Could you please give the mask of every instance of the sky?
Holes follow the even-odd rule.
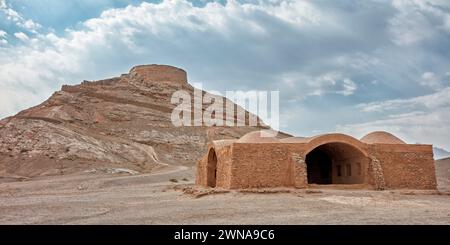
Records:
[[[409,143],[431,144],[450,150],[450,0],[405,0],[291,1],[287,0],[211,1],[164,0],[157,1],[91,0],[64,1],[56,0],[0,0],[0,118],[9,116],[43,101],[64,84],[76,84],[84,80],[93,80],[117,76],[140,64],[167,64],[186,69],[191,83],[203,83],[203,88],[211,91],[250,90],[280,91],[280,124],[283,131],[300,136],[310,136],[323,133],[340,132],[359,138],[370,132],[380,130],[391,132]]]

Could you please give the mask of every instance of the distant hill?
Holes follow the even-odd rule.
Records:
[[[72,86],[64,85],[61,90],[56,92],[46,101],[39,105],[23,111],[14,116],[0,120],[0,177],[17,176],[30,177],[46,175],[61,175],[101,168],[124,168],[139,172],[149,172],[156,168],[171,165],[182,165],[193,166],[198,159],[206,153],[208,141],[222,139],[236,139],[247,133],[267,126],[247,127],[175,127],[171,121],[171,112],[175,106],[171,102],[171,96],[175,91],[183,90],[194,96],[194,89],[187,81],[186,72],[176,67],[156,65],[135,66],[130,72],[119,77],[97,81],[88,81]],[[247,120],[250,112],[246,112]],[[209,105],[203,105],[203,110]]]
[[[436,160],[435,163],[436,169],[436,173],[438,185],[438,189],[441,191],[450,192],[450,158],[444,158],[446,159]]]
[[[450,157],[450,152],[445,150],[445,149],[440,148],[436,147],[433,147],[434,159],[436,160]]]

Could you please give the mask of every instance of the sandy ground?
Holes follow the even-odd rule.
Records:
[[[251,193],[233,192],[203,196],[198,198],[183,192],[180,187],[192,186],[194,178],[194,169],[185,167],[174,167],[166,171],[150,175],[128,176],[87,174],[75,176],[54,177],[25,181],[4,183],[0,183],[0,224],[450,224],[450,195],[433,192],[407,191],[334,190],[330,189],[298,190],[287,193]],[[174,183],[175,178],[178,182]]]

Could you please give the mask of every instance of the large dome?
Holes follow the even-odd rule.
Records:
[[[275,135],[272,133],[276,133],[274,131],[270,131],[266,132],[262,131],[255,131],[248,133],[241,137],[237,142],[238,143],[279,143],[280,141],[279,139],[274,136],[272,137],[269,135]]]
[[[405,142],[397,137],[387,132],[381,131],[377,131],[368,134],[365,136],[361,138],[361,141],[368,144],[405,144]]]

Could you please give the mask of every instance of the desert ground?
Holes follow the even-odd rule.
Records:
[[[224,193],[213,193],[202,195],[194,193],[194,167],[172,166],[155,173],[139,175],[85,173],[76,175],[39,178],[25,181],[11,181],[0,183],[0,224],[450,224],[450,196],[447,190],[439,191],[391,190],[380,191],[348,189],[337,189],[318,187],[305,190],[282,189],[253,192],[232,191]],[[444,172],[448,172],[449,160],[444,163],[437,164],[439,170],[445,167]],[[445,177],[441,173],[438,177],[442,186]]]

